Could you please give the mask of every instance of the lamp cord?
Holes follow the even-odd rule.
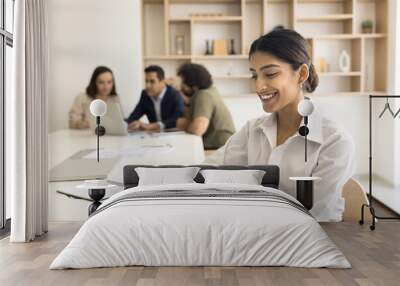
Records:
[[[307,162],[307,133],[305,136],[305,162]]]
[[[97,162],[99,162],[99,126],[98,124],[97,133]]]
[[[98,116],[96,117],[97,129],[97,133],[96,131],[97,135],[97,162],[99,162],[99,137],[100,127],[99,129],[100,125],[100,117]]]

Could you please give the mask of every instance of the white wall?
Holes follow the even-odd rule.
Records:
[[[68,127],[68,111],[75,96],[84,90],[88,83],[92,72],[96,66],[101,65],[109,66],[115,72],[117,90],[121,97],[125,114],[131,111],[139,97],[141,88],[142,76],[140,30],[140,0],[121,0],[117,1],[103,0],[48,0],[48,16],[50,59],[49,98],[49,132]]]
[[[400,95],[400,3],[395,0],[389,1],[390,7],[389,24],[391,39],[391,44],[390,42],[391,49],[389,54],[393,60],[389,62],[395,63],[389,67],[390,73],[389,82],[390,92],[394,94]],[[400,158],[400,122],[397,120],[393,130],[394,138],[394,144],[395,148],[393,154],[393,158]],[[396,162],[394,167],[393,172],[394,181],[395,185],[400,186],[400,160],[392,159]],[[400,106],[400,100],[397,100],[396,111]]]

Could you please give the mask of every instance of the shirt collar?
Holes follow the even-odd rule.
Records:
[[[255,127],[262,130],[267,137],[273,149],[276,146],[277,136],[277,122],[276,113],[270,113],[261,120]],[[323,119],[320,115],[317,110],[313,110],[315,111],[309,116],[308,121],[309,135],[308,133],[307,139],[311,141],[315,142],[321,145],[323,141],[322,124]],[[304,124],[304,118],[303,118],[300,126]],[[298,132],[294,136],[302,136]]]
[[[155,98],[151,96],[148,96],[154,101],[162,101],[163,98],[167,90],[167,86],[165,86],[163,90],[161,92],[157,98]]]

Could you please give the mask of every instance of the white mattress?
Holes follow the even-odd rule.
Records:
[[[126,190],[113,196],[102,204],[103,210],[88,219],[72,240],[51,264],[49,269],[105,267],[136,265],[155,266],[279,266],[350,268],[350,264],[313,217],[293,206],[280,202],[255,198],[236,197],[216,198],[210,197],[154,198],[114,202],[125,196],[147,191],[183,190],[205,192],[210,188],[221,191],[260,190],[285,197],[295,202],[289,195],[277,190],[260,186],[216,184],[182,184],[161,186],[139,187]]]

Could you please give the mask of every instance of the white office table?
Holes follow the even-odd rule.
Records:
[[[100,138],[100,148],[117,149],[129,148],[134,150],[137,147],[170,146],[168,152],[146,152],[140,155],[126,156],[117,160],[115,165],[113,171],[121,169],[118,174],[122,176],[122,166],[128,164],[149,164],[153,165],[172,164],[179,164],[186,165],[203,163],[204,159],[203,143],[201,137],[183,133],[178,134],[174,133],[163,133],[159,134],[149,135],[109,136],[104,136]],[[78,152],[89,149],[95,150],[96,146],[96,137],[90,130],[73,130],[67,129],[54,132],[49,135],[49,173],[60,164]],[[60,194],[56,193],[57,190],[63,190],[74,189],[81,182],[77,181],[72,181],[65,177],[65,181],[49,182],[49,221],[84,221],[87,217],[87,208],[90,202],[82,200],[72,199]],[[75,167],[79,168],[79,164]]]

